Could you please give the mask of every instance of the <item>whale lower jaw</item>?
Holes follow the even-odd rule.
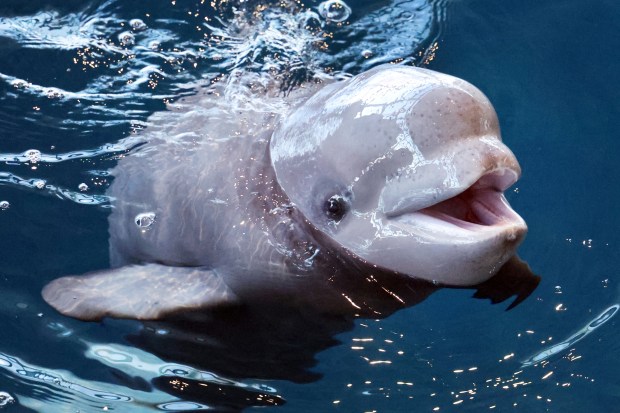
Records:
[[[384,216],[381,236],[375,240],[370,248],[357,248],[355,252],[369,261],[410,276],[450,286],[472,286],[489,279],[514,255],[518,246],[523,240],[527,232],[527,226],[524,220],[511,208],[504,195],[504,191],[515,182],[518,175],[501,170],[484,174],[469,187],[446,199],[413,211],[403,208],[398,215]]]

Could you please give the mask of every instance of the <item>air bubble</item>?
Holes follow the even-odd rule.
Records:
[[[19,89],[24,89],[29,87],[29,85],[26,81],[19,79],[17,79],[11,82],[11,83],[14,88]]]
[[[367,59],[373,56],[375,54],[371,51],[373,50],[366,49],[362,51],[361,54],[363,58]]]
[[[319,4],[318,9],[320,15],[329,22],[329,21],[338,23],[346,21],[349,17],[351,13],[351,8],[344,2],[340,0],[329,0],[323,2]]]
[[[156,51],[160,51],[161,45],[162,44],[158,41],[152,41],[148,44],[148,48],[151,50]]]
[[[118,39],[122,47],[123,46],[131,46],[135,43],[135,39],[133,34],[127,31],[120,34],[119,33]]]
[[[134,31],[143,31],[147,29],[147,25],[140,19],[131,19],[129,23],[131,27]]]
[[[9,208],[10,207],[10,203],[8,201],[4,200],[2,201],[0,201],[0,210],[5,210]]]
[[[51,88],[46,91],[46,94],[49,99],[60,99],[64,97],[64,93],[60,90],[55,88]]]
[[[300,26],[305,29],[311,31],[320,30],[321,24],[320,16],[316,13],[312,11],[308,11],[300,15]]]
[[[156,214],[151,212],[146,212],[148,213],[142,213],[138,214],[135,218],[135,222],[137,226],[143,228],[147,228],[151,226],[154,222],[156,217]]]
[[[87,191],[88,189],[88,185],[85,183],[81,183],[78,185],[78,189],[81,191]]]
[[[0,391],[0,407],[5,406],[8,404],[12,403],[16,400],[8,393],[3,391]]]
[[[29,162],[30,162],[34,164],[40,161],[41,159],[41,153],[39,150],[35,149],[30,149],[26,151],[25,150],[24,155],[28,158]]]

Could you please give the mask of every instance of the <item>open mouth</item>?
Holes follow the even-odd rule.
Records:
[[[430,230],[437,235],[443,233],[449,236],[469,236],[476,232],[481,235],[488,232],[493,233],[511,228],[510,233],[524,233],[526,225],[523,219],[511,208],[504,195],[504,191],[517,181],[518,173],[510,168],[505,168],[486,173],[466,189],[450,197],[415,210],[409,210],[405,207],[394,214],[389,215],[391,222],[404,229],[408,228],[412,230],[416,228]]]
[[[437,219],[464,229],[480,230],[482,226],[524,225],[523,220],[510,206],[504,196],[504,190],[514,183],[514,179],[507,177],[505,173],[492,172],[485,175],[463,192],[453,197],[419,210],[418,213]]]

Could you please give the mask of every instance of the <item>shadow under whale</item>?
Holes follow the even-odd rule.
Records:
[[[321,311],[319,306],[298,307],[285,302],[264,304],[256,303],[172,315],[162,320],[143,322],[143,330],[125,337],[131,344],[166,360],[186,364],[234,379],[276,379],[302,383],[316,381],[322,375],[312,370],[316,363],[316,354],[340,343],[334,336],[352,329],[356,318],[384,318],[401,309],[413,306],[421,302],[440,288],[428,282],[408,278],[406,285],[401,284],[398,293],[403,302],[391,299],[385,294],[380,300],[376,294],[372,294],[371,310],[361,314],[352,311],[348,314]],[[540,277],[532,272],[529,266],[517,257],[513,257],[490,279],[473,287],[475,299],[488,299],[494,304],[514,298],[507,310],[514,308],[529,296],[539,284]],[[183,398],[189,394],[175,391],[174,377],[161,377],[154,386]],[[370,291],[358,291],[354,299],[361,299],[361,295]],[[214,396],[205,390],[202,397],[207,398]],[[191,397],[201,397],[199,391],[193,391]]]

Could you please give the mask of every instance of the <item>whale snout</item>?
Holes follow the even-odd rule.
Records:
[[[523,225],[513,226],[506,229],[504,234],[503,239],[507,246],[516,249],[517,246],[522,242],[526,235],[528,230],[528,229],[524,222]]]

